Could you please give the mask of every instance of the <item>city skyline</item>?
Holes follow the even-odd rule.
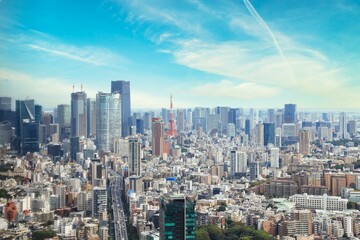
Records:
[[[342,109],[358,109],[359,74],[357,70],[359,63],[359,16],[360,5],[355,1],[286,1],[241,1],[218,4],[194,0],[186,2],[150,1],[96,1],[85,4],[78,2],[0,1],[0,44],[0,95],[20,99],[32,98],[46,109],[69,103],[73,84],[77,92],[82,84],[89,97],[94,98],[98,91],[110,92],[110,82],[119,79],[131,82],[132,91],[131,102],[134,109],[143,109],[167,107],[170,94],[174,94],[174,108],[203,106],[207,107],[224,106],[254,108],[282,107],[286,103],[296,103],[299,108]]]

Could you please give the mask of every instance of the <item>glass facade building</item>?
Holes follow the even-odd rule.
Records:
[[[111,93],[115,93],[116,92],[120,93],[121,97],[121,112],[122,120],[121,118],[122,126],[122,135],[120,136],[124,137],[129,136],[131,123],[130,125],[131,117],[131,110],[130,89],[130,82],[128,81],[118,80],[116,81],[112,81],[111,84]]]
[[[183,195],[164,195],[161,200],[160,213],[160,239],[166,240],[171,239],[177,239],[181,240],[190,239],[195,239],[195,202],[189,198],[188,198]]]

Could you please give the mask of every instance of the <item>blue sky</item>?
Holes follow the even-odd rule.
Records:
[[[300,108],[360,108],[360,90],[360,1],[313,0],[277,0],[265,1],[259,0],[215,1],[195,0],[173,1],[138,1],[134,0],[128,1],[70,1],[0,0],[0,95],[16,99],[33,98],[45,107],[52,107],[62,103],[69,103],[72,86],[79,91],[81,83],[90,97],[94,97],[97,91],[109,92],[111,80],[130,80],[132,90],[132,107],[137,108],[151,108],[168,107],[169,97],[173,93],[175,107],[215,106],[250,107],[282,107],[285,102],[297,103]]]

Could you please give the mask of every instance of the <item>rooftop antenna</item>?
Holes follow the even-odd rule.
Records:
[[[83,92],[83,85],[81,83],[81,92]]]
[[[75,86],[73,84],[72,89],[73,87],[73,92],[74,94],[74,90]]]

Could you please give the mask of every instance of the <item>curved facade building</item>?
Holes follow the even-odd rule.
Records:
[[[103,151],[113,151],[114,146],[114,142],[116,139],[121,137],[121,97],[119,93],[105,93],[99,92],[96,97],[96,132],[97,146],[98,150]]]

